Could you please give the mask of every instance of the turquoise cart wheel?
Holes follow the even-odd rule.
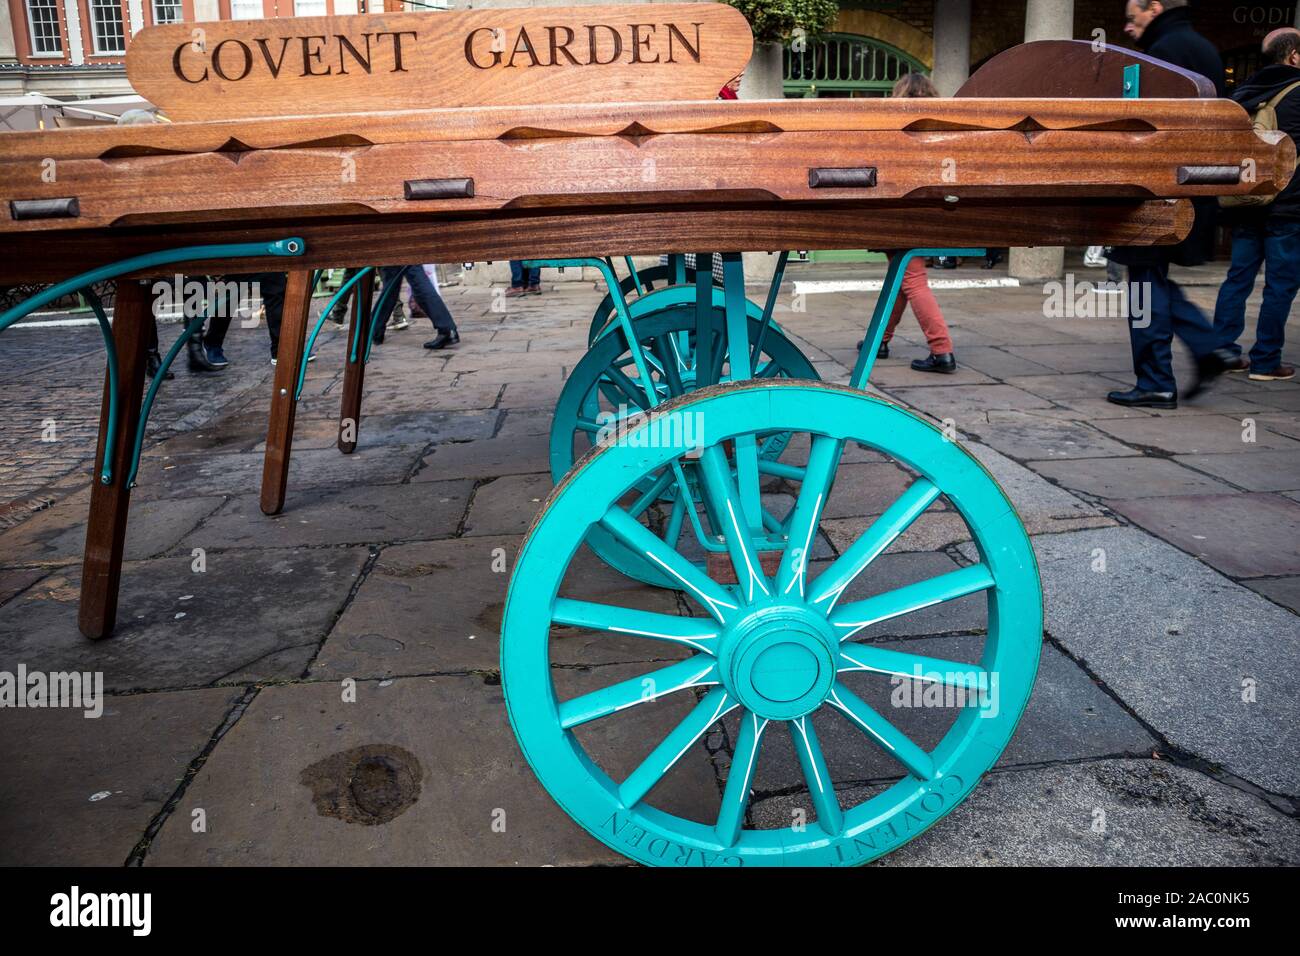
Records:
[[[697,296],[696,289],[693,283],[658,288],[626,301],[630,315],[634,322],[645,316],[684,304],[694,304]],[[618,325],[614,320],[614,310],[612,304],[606,310],[605,303],[609,301],[608,294],[594,315],[589,331],[588,344],[594,344],[598,339],[616,329]],[[714,308],[721,309],[725,307],[724,291],[720,286],[715,285],[711,287]],[[762,320],[763,310],[756,302],[746,300],[746,312],[751,319]],[[772,327],[779,328],[773,320]]]
[[[576,461],[600,441],[617,435],[627,418],[641,414],[648,403],[622,334],[602,335],[573,369],[560,396],[552,422],[549,453],[552,478],[558,485]],[[697,390],[699,381],[711,381],[717,370],[696,369],[697,320],[693,304],[674,306],[635,318],[634,326],[653,380],[658,402]],[[816,380],[820,378],[810,360],[782,332],[750,316],[748,326],[751,348],[762,336],[762,350],[753,366],[756,378],[792,378]],[[679,586],[663,570],[597,527],[585,542],[603,561],[630,577],[659,587],[672,588]],[[641,480],[628,494],[639,499],[632,509],[638,520],[652,503],[671,503],[680,491],[669,468]],[[759,455],[765,469],[778,470],[789,435],[771,432],[761,437]],[[718,367],[723,367],[727,349],[725,311],[716,306],[711,314],[714,333],[710,351]],[[684,473],[692,487],[692,497],[698,502],[694,466],[688,466]]]
[[[864,392],[829,383],[751,380],[707,387],[661,406],[620,443],[603,446],[579,462],[547,499],[527,536],[513,571],[502,627],[502,677],[509,716],[525,756],[548,792],[588,832],[622,854],[649,865],[826,865],[866,863],[916,837],[962,802],[1006,747],[1031,692],[1043,634],[1038,574],[1030,542],[1012,505],[978,461],[925,420]],[[684,416],[694,416],[705,428],[698,459],[712,508],[740,518],[723,525],[737,585],[710,578],[617,505],[629,488],[689,453]],[[760,566],[744,509],[748,493],[738,488],[723,448],[775,431],[807,436],[804,474],[786,522],[791,543],[772,574]],[[910,486],[831,561],[809,562],[828,488],[850,441],[892,457],[913,473]],[[945,505],[965,520],[979,561],[923,580],[882,588],[871,562],[931,506]],[[591,577],[580,547],[599,526],[677,578],[686,615],[625,606],[638,598],[602,585],[599,593],[622,595],[622,603],[590,602]],[[928,657],[881,642],[869,628],[969,594],[986,614],[986,632],[967,635],[979,647],[960,654],[938,641]],[[897,683],[900,676],[969,697],[944,726],[930,727],[928,740],[913,740],[865,682]],[[807,792],[787,799],[810,804],[805,820],[750,809],[751,789],[770,766],[784,767]],[[889,770],[870,774],[873,784],[837,794],[832,779],[860,779],[842,747]],[[670,663],[585,667],[577,653],[597,654],[593,663],[654,657]],[[723,737],[730,743],[724,784],[711,773]],[[625,642],[656,642],[650,654],[628,655]],[[795,789],[765,789],[769,802]]]

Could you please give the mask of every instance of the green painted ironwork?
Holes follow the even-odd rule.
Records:
[[[353,277],[343,284],[330,299],[320,313],[309,337],[303,354],[309,357],[312,353],[317,339],[330,313],[344,295],[367,274],[372,271],[374,267],[366,267],[357,272]],[[305,384],[306,371],[308,362],[304,361],[300,365],[299,374],[294,397],[295,401],[300,400]],[[353,312],[359,317],[361,305],[359,295]]]
[[[922,63],[896,47],[874,38],[849,34],[827,34],[814,39],[801,41],[804,49],[796,51],[787,44],[783,58],[783,86],[786,97],[801,97],[825,95],[887,95],[899,78],[910,72],[928,72]]]

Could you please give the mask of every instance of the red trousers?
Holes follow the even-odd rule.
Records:
[[[924,260],[918,257],[911,260],[905,269],[899,294],[883,337],[883,343],[890,342],[906,308],[909,304],[927,340],[930,352],[937,355],[954,352],[949,331],[938,304],[928,285],[928,280]]]

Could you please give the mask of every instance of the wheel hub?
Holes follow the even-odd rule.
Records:
[[[720,654],[724,685],[748,709],[761,717],[774,720],[790,720],[817,709],[830,693],[835,677],[835,640],[824,619],[804,608],[790,605],[778,605],[754,612],[732,626],[724,636]]]

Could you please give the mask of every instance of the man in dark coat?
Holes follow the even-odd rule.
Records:
[[[1178,245],[1115,249],[1111,258],[1129,266],[1130,339],[1137,383],[1133,390],[1110,392],[1108,400],[1119,405],[1176,409],[1178,398],[1172,367],[1172,339],[1175,334],[1188,346],[1196,360],[1197,380],[1184,393],[1184,398],[1196,394],[1225,369],[1229,353],[1216,350],[1217,341],[1210,322],[1169,275],[1170,263],[1186,266],[1198,265],[1212,258],[1217,204],[1212,197],[1192,200],[1197,214],[1190,235]],[[1186,0],[1127,0],[1125,33],[1147,54],[1211,79],[1221,97],[1226,92],[1224,68],[1216,47],[1194,30]]]
[[[1262,381],[1288,380],[1295,377],[1295,367],[1281,363],[1286,321],[1300,286],[1300,175],[1296,175],[1269,205],[1240,207],[1225,212],[1225,220],[1233,226],[1232,263],[1217,299],[1214,321],[1218,344],[1232,354],[1228,371],[1249,371],[1251,379]],[[1274,105],[1278,128],[1300,144],[1300,78],[1300,29],[1284,28],[1268,34],[1263,43],[1263,67],[1241,85],[1232,98],[1253,115],[1262,106],[1282,96]],[[1265,285],[1254,345],[1247,361],[1238,342],[1245,326],[1245,309],[1261,265],[1265,266]]]

